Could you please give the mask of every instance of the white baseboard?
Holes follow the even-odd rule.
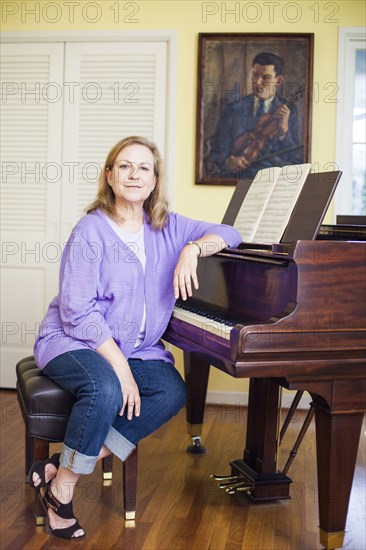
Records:
[[[248,392],[208,391],[207,396],[206,402],[209,404],[221,405],[242,406],[247,406],[248,402]],[[309,394],[305,392],[302,397],[299,404],[298,409],[308,409],[311,402],[311,398]],[[282,407],[288,408],[291,404],[295,395],[295,391],[290,394],[283,393],[282,400]]]

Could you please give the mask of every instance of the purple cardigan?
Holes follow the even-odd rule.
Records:
[[[53,299],[41,324],[34,348],[36,362],[40,368],[44,368],[50,360],[65,352],[82,348],[95,349],[112,336],[126,358],[156,359],[174,362],[172,355],[166,350],[160,339],[167,327],[175,302],[173,286],[173,274],[180,252],[188,241],[197,239],[208,233],[219,235],[230,247],[240,243],[240,236],[236,230],[229,226],[196,221],[175,213],[170,213],[168,225],[162,230],[155,230],[146,222],[144,234],[146,257],[145,277],[140,262],[131,250],[117,235],[110,226],[102,212],[97,210],[83,217],[74,228],[63,253],[60,269],[59,294]],[[144,297],[146,301],[146,333],[144,341],[138,348],[134,348],[143,315]]]

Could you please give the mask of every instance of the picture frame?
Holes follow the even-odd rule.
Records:
[[[257,171],[266,167],[310,162],[310,143],[312,111],[314,33],[198,33],[198,67],[195,184],[218,185],[235,185],[239,179],[253,179]]]

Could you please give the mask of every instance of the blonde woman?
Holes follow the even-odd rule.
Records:
[[[80,475],[92,473],[98,460],[112,453],[125,461],[139,441],[159,428],[183,407],[186,398],[185,383],[175,368],[173,357],[160,340],[169,322],[176,298],[187,298],[198,284],[196,272],[198,258],[240,243],[240,236],[232,227],[193,220],[168,211],[162,185],[160,155],[156,146],[144,137],[128,137],[116,144],[109,153],[101,173],[97,198],[74,228],[64,251],[61,264],[59,294],[51,303],[41,326],[34,350],[37,363],[44,373],[75,396],[76,400],[69,420],[61,454],[33,464],[30,474],[30,484],[40,490],[40,497],[48,515],[49,528],[54,535],[63,538],[77,538],[85,534],[74,515],[72,505],[73,491]]]

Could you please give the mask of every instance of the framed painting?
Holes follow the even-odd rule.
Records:
[[[233,185],[240,179],[253,179],[258,170],[268,167],[310,162],[310,143],[313,78],[313,34],[281,33],[276,34],[200,33],[199,37],[196,145],[196,184]]]

